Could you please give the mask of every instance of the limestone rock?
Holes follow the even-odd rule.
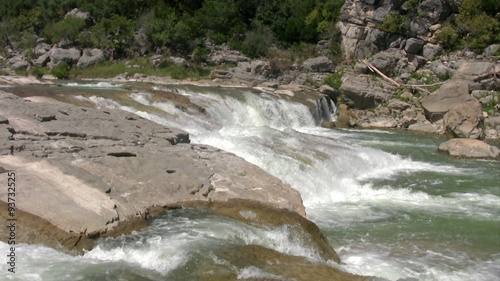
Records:
[[[448,153],[451,157],[466,158],[480,158],[478,159],[499,158],[500,156],[500,149],[496,147],[479,140],[469,139],[452,139],[441,144],[440,143],[438,150],[444,152]]]
[[[413,124],[408,127],[408,130],[411,131],[419,133],[433,134],[440,133],[442,132],[442,128],[438,125],[429,123],[415,123],[417,124]]]
[[[21,60],[17,61],[11,65],[11,69],[16,70],[23,70],[27,69],[30,65],[28,61],[24,60]]]
[[[423,49],[422,54],[426,59],[431,60],[438,56],[443,52],[443,48],[439,45],[428,43],[424,45]]]
[[[371,108],[378,104],[387,102],[392,95],[393,86],[387,82],[375,79],[370,75],[347,73],[342,77],[343,82],[340,88],[340,92],[345,96],[346,100],[353,108],[362,109]]]
[[[451,108],[444,116],[444,124],[447,130],[451,131],[456,137],[465,138],[471,138],[476,139],[483,138],[484,134],[482,127],[483,118],[481,104],[476,100],[470,100],[465,102],[458,104]]]
[[[441,86],[441,87],[432,94],[423,98],[421,101],[426,117],[430,120],[434,122],[438,120],[443,118],[446,113],[452,108],[457,105],[469,101],[477,100],[469,94],[469,83],[466,81],[452,80],[454,81],[449,81]]]
[[[425,42],[423,40],[416,38],[411,38],[406,41],[405,50],[408,54],[420,54],[423,48]]]
[[[239,51],[230,49],[228,45],[224,43],[220,47],[214,48],[209,56],[208,61],[213,64],[234,63],[246,62],[250,62],[252,60],[240,52]]]
[[[66,49],[58,48],[54,48],[50,50],[50,66],[53,67],[59,64],[60,62],[65,61],[70,65],[73,65],[77,63],[81,56],[81,51],[75,48]]]
[[[103,51],[100,49],[85,49],[82,55],[79,59],[76,65],[77,67],[82,68],[87,68],[105,60],[105,56]]]
[[[310,58],[303,62],[302,66],[304,70],[314,72],[331,72],[333,68],[333,64],[331,60],[324,56],[319,56],[321,57]]]
[[[74,9],[67,13],[66,16],[72,16],[77,18],[84,19],[84,20],[89,19],[90,15],[90,13],[81,11],[77,8],[74,8]]]
[[[93,246],[92,239],[110,235],[117,235],[132,230],[135,223],[144,222],[145,217],[155,208],[161,209],[178,206],[190,202],[225,202],[236,198],[257,201],[269,207],[286,209],[305,216],[305,210],[299,193],[288,185],[235,155],[207,146],[190,144],[189,135],[179,129],[167,128],[130,113],[109,109],[104,110],[80,107],[59,102],[49,98],[22,98],[0,91],[0,124],[0,166],[9,170],[15,170],[19,180],[15,183],[23,187],[16,195],[19,199],[18,210],[33,216],[23,227],[33,222],[29,237],[19,238],[19,242],[33,242],[48,243],[55,247],[57,242],[73,253]],[[33,240],[37,233],[44,237],[56,232],[62,235],[55,240]],[[0,198],[4,198],[6,190],[0,190]]]
[[[479,61],[475,62],[466,62],[460,65],[460,66],[455,73],[453,77],[453,79],[462,80],[472,80],[477,76],[487,73],[493,70],[494,70],[495,65],[490,62],[486,62]]]
[[[394,111],[402,111],[410,107],[411,105],[406,102],[399,100],[394,99],[389,101],[388,108]]]
[[[36,56],[40,56],[45,54],[51,49],[51,45],[47,44],[48,43],[39,43],[34,49],[34,53]]]

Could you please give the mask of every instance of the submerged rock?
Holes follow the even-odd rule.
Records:
[[[438,149],[439,151],[448,153],[450,156],[460,158],[468,158],[491,159],[500,158],[500,149],[494,146],[488,144],[482,141],[473,139],[452,139],[439,145]]]

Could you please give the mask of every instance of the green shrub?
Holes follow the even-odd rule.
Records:
[[[43,75],[47,73],[47,70],[45,68],[38,66],[37,66],[32,69],[32,75],[33,75],[37,78],[39,79],[42,78]]]
[[[51,72],[52,74],[53,75],[59,79],[67,79],[69,74],[69,66],[67,62],[64,61],[60,63],[54,68],[53,68]]]
[[[335,89],[339,89],[341,87],[342,83],[342,77],[344,73],[343,69],[342,71],[338,71],[331,74],[325,79],[325,83]]]
[[[441,28],[441,30],[437,33],[437,37],[440,42],[444,48],[448,50],[452,50],[456,49],[459,45],[460,41],[460,35],[456,29],[452,26],[450,25],[446,25]]]
[[[404,21],[404,17],[399,14],[399,13],[394,11],[389,14],[385,17],[383,21],[378,27],[381,30],[388,33],[395,34],[400,33],[403,26]]]
[[[46,41],[53,43],[53,44],[57,43],[61,40],[67,40],[73,44],[76,40],[80,32],[85,26],[85,20],[72,16],[67,16],[62,20],[56,23],[45,26],[44,33],[48,40]]]
[[[252,58],[255,58],[263,56],[267,56],[270,47],[274,39],[273,34],[270,28],[259,23],[258,22],[255,29],[246,33],[245,38],[241,44],[239,49],[246,55]]]

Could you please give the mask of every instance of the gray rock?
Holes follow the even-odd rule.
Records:
[[[396,63],[396,58],[393,54],[395,53],[393,52],[380,52],[368,60],[370,63],[383,73],[387,75],[393,75],[392,71],[395,69],[397,62]]]
[[[493,44],[484,49],[483,54],[486,57],[490,57],[496,54],[500,49],[500,44]]]
[[[99,49],[85,49],[82,55],[79,59],[76,65],[77,67],[82,68],[87,68],[94,65],[104,61],[106,59],[103,51]]]
[[[400,100],[394,99],[393,99],[389,101],[388,107],[390,110],[397,111],[402,111],[410,107],[411,105],[406,102]]]
[[[323,56],[328,56],[330,53],[329,46],[330,48],[330,41],[328,40],[322,40],[318,42],[316,46],[316,51],[318,55]]]
[[[394,118],[386,117],[376,117],[368,119],[362,122],[360,122],[359,126],[363,128],[396,128],[398,124],[398,123]]]
[[[30,65],[30,63],[28,61],[24,60],[20,60],[18,61],[17,61],[11,65],[11,69],[16,70],[23,70],[27,69]]]
[[[77,63],[81,56],[81,51],[75,48],[66,49],[58,48],[52,48],[50,51],[50,65],[49,65],[51,68],[55,66],[64,61],[68,63],[69,65],[73,65]]]
[[[421,101],[426,117],[430,120],[434,122],[443,118],[446,113],[455,106],[464,102],[477,100],[469,94],[469,84],[465,81],[452,80],[454,81],[449,81],[441,86],[440,88],[430,95],[424,97]]]
[[[71,16],[82,19],[86,20],[90,18],[90,13],[81,11],[77,8],[74,8],[74,9],[67,13],[66,16]]]
[[[495,64],[490,62],[463,62],[454,74],[453,79],[462,80],[472,80],[476,77],[483,74],[487,73],[493,70],[495,66]]]
[[[424,45],[423,49],[422,54],[426,59],[431,60],[438,56],[443,52],[443,48],[439,45],[428,43]]]
[[[170,62],[176,65],[187,66],[188,63],[187,60],[181,57],[176,57],[170,56],[168,59]]]
[[[405,50],[408,54],[415,54],[417,55],[421,53],[425,42],[423,40],[415,38],[411,38],[406,41]]]
[[[47,51],[47,53],[43,54],[34,61],[34,65],[39,66],[46,66],[47,64],[50,60],[50,55]]]
[[[484,137],[484,133],[482,128],[483,118],[481,104],[476,100],[470,100],[465,102],[458,104],[451,108],[444,116],[444,124],[447,130],[453,133],[454,136],[462,138],[468,138],[479,139]]]
[[[340,88],[340,93],[344,95],[346,100],[345,102],[349,104],[354,108],[359,109],[365,109],[374,107],[377,104],[387,102],[392,95],[392,91],[394,86],[383,80],[373,79],[374,76],[354,73],[346,73],[342,79],[343,82]]]
[[[413,124],[408,127],[408,130],[411,131],[420,133],[431,134],[441,133],[442,129],[439,125],[428,123],[415,123],[417,124]]]
[[[219,48],[214,48],[209,56],[208,61],[213,64],[234,63],[246,62],[250,62],[251,60],[240,52],[239,51],[230,49],[227,45],[228,44],[222,44]]]
[[[34,49],[34,53],[36,56],[40,56],[45,54],[51,49],[51,45],[47,44],[48,43],[39,43]]]
[[[448,153],[451,157],[466,158],[487,159],[496,158],[500,158],[500,150],[496,147],[479,140],[469,139],[452,139],[439,145],[438,150],[444,152]]]
[[[333,65],[332,61],[325,56],[319,56],[321,57],[310,58],[303,62],[302,66],[304,70],[314,72],[331,72],[333,69]]]
[[[436,60],[438,61],[433,61],[430,66],[431,71],[435,73],[437,77],[452,77],[455,71],[455,70],[445,65],[440,61]]]

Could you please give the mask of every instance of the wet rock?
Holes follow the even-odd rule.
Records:
[[[304,216],[305,212],[298,192],[266,172],[236,156],[211,147],[191,144],[187,133],[177,129],[167,128],[132,114],[116,110],[104,110],[74,106],[46,98],[23,98],[0,91],[0,110],[4,117],[2,126],[6,126],[0,135],[0,167],[16,171],[19,186],[23,186],[16,195],[21,203],[17,209],[30,215],[23,227],[30,227],[29,235],[20,237],[19,242],[42,243],[51,246],[58,242],[68,251],[73,253],[91,248],[96,238],[127,233],[144,223],[148,214],[153,214],[155,208],[166,209],[187,202],[195,201],[209,203],[223,202],[237,198],[258,201],[269,207],[286,209]],[[0,195],[5,195],[6,189]]]
[[[443,129],[441,126],[435,124],[429,123],[415,123],[417,124],[413,124],[408,127],[408,130],[413,132],[429,134],[437,134],[442,133]]]
[[[489,159],[500,158],[500,149],[494,146],[492,146],[482,141],[473,139],[453,139],[439,145],[438,151],[447,152],[450,156],[460,158],[468,158]]]
[[[245,280],[294,280],[303,281],[316,280],[320,281],[333,280],[355,281],[370,280],[370,278],[342,272],[326,263],[319,261],[311,261],[303,257],[294,256],[285,254],[256,245],[247,245],[243,246],[235,245],[225,247],[219,250],[216,254],[217,258],[227,262],[241,271],[245,268],[256,268],[266,272],[268,276],[273,276],[273,278],[262,278],[242,279]],[[240,277],[234,276],[213,276],[213,280],[234,280]]]

